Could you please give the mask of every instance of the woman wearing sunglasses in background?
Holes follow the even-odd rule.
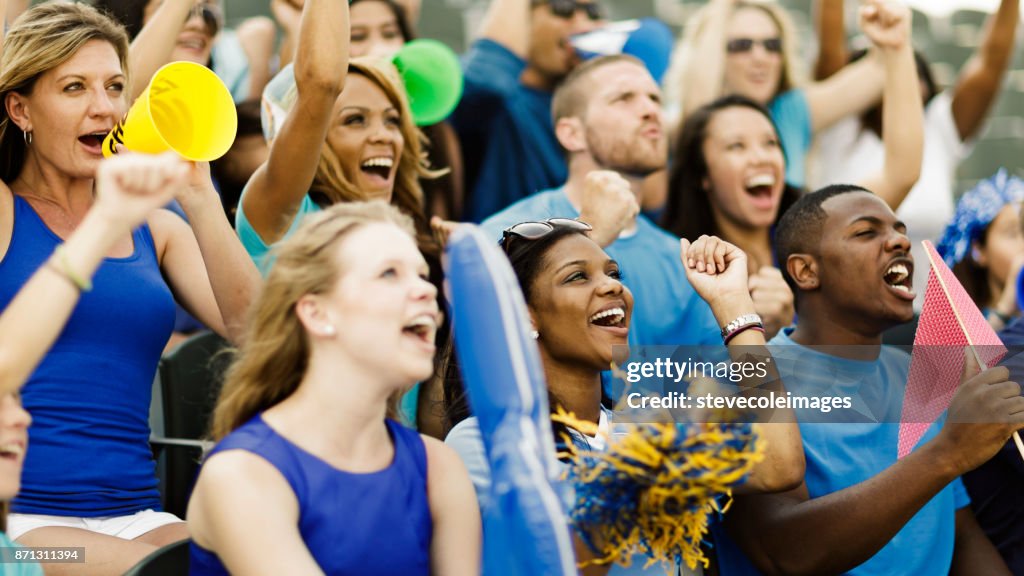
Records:
[[[621,282],[619,267],[589,236],[590,225],[575,220],[553,219],[545,221],[520,223],[505,230],[501,243],[522,289],[542,362],[553,413],[560,407],[583,421],[594,423],[603,434],[591,437],[560,425],[554,426],[556,444],[563,442],[562,433],[568,434],[572,442],[603,450],[612,423],[609,402],[603,398],[601,375],[613,361],[613,347],[627,345],[634,296]],[[714,237],[703,237],[691,246],[685,239],[680,253],[688,279],[702,299],[708,302],[722,327],[740,317],[756,316],[747,288],[745,255],[740,250]],[[737,492],[757,492],[778,490],[799,481],[803,472],[802,450],[795,424],[764,425],[763,431],[772,448]],[[462,389],[453,382],[446,383],[445,396],[452,419],[463,418],[450,432],[445,441],[457,451],[469,470],[482,510],[487,511],[491,475],[477,420],[469,416]],[[727,344],[753,346],[765,344],[763,323],[754,321],[725,336]],[[611,567],[610,574],[665,573],[663,565],[643,569],[644,558],[635,558],[631,568]],[[576,546],[578,559],[583,560],[593,555],[579,539]],[[581,572],[588,575],[609,573],[609,566],[591,566]]]
[[[779,129],[782,147],[787,157],[786,183],[802,188],[805,181],[805,157],[811,145],[813,134],[833,124],[847,115],[859,113],[878,101],[881,93],[885,68],[891,61],[876,54],[819,83],[805,84],[797,56],[799,50],[792,22],[782,6],[770,1],[740,0],[713,0],[688,20],[684,38],[677,49],[665,81],[669,104],[678,115],[678,127],[697,109],[724,95],[737,94],[747,97],[768,108]],[[887,0],[869,0],[863,9],[864,19],[882,33],[892,33],[892,9],[883,9]],[[873,34],[872,39],[877,43],[878,34]]]
[[[695,238],[705,234],[720,236],[740,247],[747,255],[750,288],[758,313],[763,316],[770,336],[793,321],[793,296],[775,262],[772,244],[774,227],[780,216],[799,197],[800,191],[782,179],[790,160],[779,145],[785,137],[764,107],[754,100],[736,94],[721,98],[699,109],[685,121],[676,144],[677,160],[671,171],[669,198],[662,224],[671,233],[684,238]],[[885,136],[886,157],[882,169],[858,178],[859,182],[892,205],[898,205],[917,179],[921,167],[923,122],[911,47],[909,20],[898,18],[899,13],[909,16],[909,9],[904,8],[884,16],[894,23],[895,31],[868,22],[862,28],[879,45],[887,62],[884,96],[886,118],[890,120]]]
[[[109,13],[126,27],[132,42],[133,97],[139,95],[146,87],[150,78],[164,64],[174,61],[189,61],[210,67],[225,82],[236,102],[259,97],[270,78],[270,67],[275,51],[276,29],[271,18],[261,16],[246,19],[234,29],[225,29],[223,12],[219,0],[92,0],[93,4]]]

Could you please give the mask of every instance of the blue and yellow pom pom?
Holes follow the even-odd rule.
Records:
[[[708,529],[709,515],[714,512],[724,512],[731,501],[731,491],[763,457],[763,443],[752,424],[746,423],[666,423],[632,424],[630,432],[622,437],[616,436],[605,451],[596,451],[578,446],[570,440],[565,443],[568,462],[567,480],[576,488],[570,518],[576,530],[598,557],[588,563],[618,562],[628,567],[634,554],[643,553],[649,557],[646,568],[659,561],[671,564],[684,563],[692,569],[699,563],[706,567],[708,562],[700,547]],[[553,419],[592,437],[598,431],[593,423],[583,422],[560,410]]]

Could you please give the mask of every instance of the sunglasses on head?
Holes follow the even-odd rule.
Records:
[[[749,38],[738,38],[732,39],[727,42],[726,49],[728,53],[743,53],[751,51],[756,44],[760,44],[768,53],[781,53],[782,49],[782,39],[777,37],[760,40]]]
[[[519,223],[504,230],[500,244],[503,251],[508,252],[513,239],[538,240],[560,228],[589,232],[593,228],[588,224],[575,219],[559,218],[554,218],[543,221],[532,221]]]
[[[583,10],[588,18],[593,21],[600,20],[603,16],[601,8],[596,2],[582,2],[578,0],[535,0],[532,5],[536,6],[546,4],[550,7],[552,14],[560,18],[569,19],[573,17],[577,10]]]

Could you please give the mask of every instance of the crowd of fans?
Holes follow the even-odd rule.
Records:
[[[623,53],[583,59],[571,39],[608,24],[600,0],[494,0],[461,61],[465,89],[447,120],[420,126],[393,57],[417,37],[417,0],[271,0],[269,17],[250,18],[229,30],[214,0],[93,0],[86,2],[0,0],[7,19],[0,56],[0,361],[0,547],[83,548],[85,563],[1,564],[3,574],[123,574],[162,546],[189,539],[192,574],[480,574],[482,558],[531,550],[484,550],[481,520],[491,507],[490,447],[466,401],[449,323],[442,260],[445,243],[462,226],[472,222],[501,247],[523,292],[553,411],[565,411],[594,426],[598,435],[556,423],[556,439],[603,451],[617,412],[607,373],[617,345],[765,346],[800,369],[769,387],[782,396],[850,384],[895,412],[872,422],[829,423],[799,409],[779,410],[760,429],[765,455],[735,490],[731,509],[712,520],[707,549],[716,574],[1024,574],[1024,459],[1009,438],[1024,425],[1019,365],[984,367],[970,353],[948,410],[904,459],[895,450],[911,356],[883,344],[883,335],[913,324],[921,313],[930,262],[919,240],[931,240],[993,329],[1010,345],[1024,342],[1017,283],[1024,265],[1024,182],[1004,170],[955,200],[954,171],[986,124],[1015,49],[1020,0],[1000,0],[978,47],[951,87],[937,86],[924,55],[914,51],[910,9],[895,0],[864,0],[858,10],[862,49],[847,44],[844,0],[818,0],[818,61],[805,63],[788,11],[772,0],[710,0],[687,20],[661,87],[643,60]],[[196,332],[209,330],[232,342],[231,362],[207,429],[215,447],[206,453],[184,519],[162,510],[148,424],[153,380],[161,355]],[[207,66],[223,80],[236,104],[239,132],[227,155],[208,163],[127,151],[104,158],[103,141],[162,66],[179,59]],[[686,566],[649,566],[640,555],[630,566],[589,564],[583,574],[689,573]],[[580,562],[600,554],[579,534],[573,544]]]

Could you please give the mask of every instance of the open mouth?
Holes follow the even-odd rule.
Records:
[[[625,310],[621,307],[614,307],[599,312],[593,315],[589,318],[589,322],[594,325],[607,328],[627,328]]]
[[[438,323],[437,317],[432,314],[421,314],[415,318],[403,328],[403,333],[410,336],[414,337],[424,343],[433,346]]]
[[[771,174],[760,174],[747,179],[744,183],[744,187],[747,193],[755,199],[759,205],[764,204],[771,205],[773,192],[777,182],[776,177]]]
[[[912,276],[913,268],[912,264],[897,262],[889,266],[886,270],[883,276],[884,282],[891,288],[906,295],[913,296]]]
[[[103,131],[101,132],[95,132],[83,135],[78,138],[80,142],[92,151],[99,153],[101,153],[103,143],[110,131]]]
[[[0,459],[16,462],[20,461],[24,453],[24,445],[18,442],[10,442],[6,444],[0,445]]]
[[[389,157],[374,157],[363,161],[360,167],[363,173],[374,178],[386,181],[390,178],[394,164],[393,158]]]

